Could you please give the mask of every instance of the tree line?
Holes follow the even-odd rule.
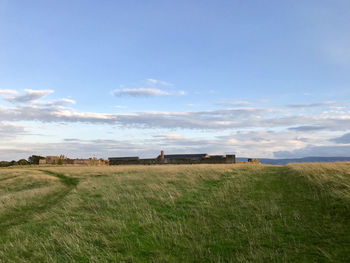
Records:
[[[20,165],[32,165],[39,164],[39,160],[41,159],[45,159],[45,157],[36,155],[33,155],[29,157],[28,160],[24,159],[21,159],[17,161],[14,160],[10,161],[0,161],[0,167],[6,167]]]

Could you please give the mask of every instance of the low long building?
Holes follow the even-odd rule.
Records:
[[[139,157],[111,157],[113,158],[108,158],[109,164],[109,165],[113,165],[128,164],[138,164],[139,160],[140,160]]]
[[[204,163],[211,164],[222,163],[231,164],[236,163],[236,159],[235,155],[210,155],[205,153],[201,154],[175,154],[165,155],[163,150],[161,154],[155,158],[140,158],[135,156],[127,157],[111,157],[107,160],[94,158],[84,159],[72,159],[68,158],[63,155],[57,156],[48,156],[44,159],[39,159],[39,165],[78,165],[93,166],[116,165],[141,165],[182,164],[197,164]]]
[[[108,158],[109,162],[109,165],[120,165],[137,164],[141,165],[164,164],[193,164],[206,163],[210,164],[221,163],[225,163],[229,164],[236,163],[236,159],[235,155],[219,155],[197,154],[177,154],[165,155],[163,150],[157,158],[140,159],[139,157],[112,157]]]

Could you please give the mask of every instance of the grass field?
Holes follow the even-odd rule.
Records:
[[[117,167],[33,167],[0,169],[0,262],[350,262],[350,163],[330,164],[299,164],[284,166],[238,165],[121,166]]]

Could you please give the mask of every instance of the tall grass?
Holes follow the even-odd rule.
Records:
[[[346,162],[340,162],[336,163],[315,163],[293,164],[286,166],[289,168],[296,174],[304,177],[314,184],[318,187],[330,194],[346,200],[350,203],[350,163]]]
[[[87,167],[53,167],[17,169],[0,169],[0,262],[285,262],[345,262],[350,260],[350,211],[348,199],[350,165],[341,163],[332,165],[319,164],[293,165],[283,167],[256,165],[199,165],[153,166]]]

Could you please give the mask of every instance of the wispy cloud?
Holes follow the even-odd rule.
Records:
[[[37,100],[45,96],[54,92],[53,90],[40,90],[24,89],[25,93],[21,95],[18,91],[14,90],[0,90],[0,96],[7,101],[14,103],[25,103]]]
[[[330,106],[335,104],[335,102],[331,101],[324,101],[326,102],[309,103],[292,104],[288,104],[287,107],[294,108],[308,108],[317,107]]]
[[[252,102],[244,101],[236,101],[228,100],[225,100],[217,102],[217,105],[230,106],[241,107],[252,106],[253,104]]]
[[[146,80],[146,83],[154,85],[160,85],[169,87],[173,87],[175,85],[169,82],[164,81],[151,78],[150,78]]]
[[[330,141],[332,141],[338,144],[350,144],[350,133],[347,133],[343,135],[342,136],[331,139]]]
[[[52,102],[41,102],[39,103],[31,103],[16,105],[14,107],[0,106],[0,119],[4,121],[29,121],[54,122],[66,122],[103,123],[118,125],[122,127],[157,128],[209,129],[214,130],[246,128],[288,128],[301,131],[322,129],[327,130],[342,131],[350,129],[350,116],[346,113],[336,113],[324,115],[300,115],[286,114],[282,111],[278,109],[254,108],[248,108],[213,110],[199,111],[167,112],[162,111],[156,112],[152,112],[146,111],[114,114],[87,112],[79,112],[72,108]]]
[[[12,138],[25,133],[25,127],[21,125],[17,124],[0,122],[0,136],[2,140],[5,139]]]
[[[45,96],[54,92],[53,90],[37,90],[25,89],[24,95],[15,90],[0,90],[0,97],[1,97],[6,101],[10,102],[14,104],[21,104],[22,106],[18,106],[23,108],[23,104],[24,105],[36,106],[49,107],[64,105],[72,105],[76,104],[76,101],[71,99],[65,98],[58,99],[46,101],[40,100]]]
[[[63,98],[61,99],[54,100],[48,101],[34,101],[30,102],[30,105],[45,106],[59,106],[68,105],[72,105],[76,104],[76,101],[71,99]]]
[[[306,126],[291,127],[287,129],[297,131],[303,132],[308,131],[313,131],[324,130],[328,128],[325,126],[310,126],[304,125]]]
[[[162,135],[156,135],[152,136],[155,138],[159,138],[167,140],[180,140],[184,138],[182,135],[178,134],[166,134]]]
[[[279,158],[290,158],[311,157],[309,156],[316,157],[350,157],[350,147],[349,145],[343,146],[333,145],[321,146],[309,145],[307,146],[299,149],[288,151],[280,151],[274,152],[274,157]]]
[[[0,89],[0,96],[4,98],[9,98],[13,97],[11,98],[18,96],[19,93],[17,92],[19,91],[7,89]]]
[[[168,92],[160,89],[154,88],[134,88],[136,89],[124,88],[126,89],[121,89],[115,90],[111,93],[115,96],[131,96],[135,97],[150,96],[169,96],[172,94]]]
[[[215,153],[234,152],[241,156],[267,156],[271,157],[274,152],[276,157],[299,155],[306,153],[312,153],[318,149],[323,153],[325,148],[316,148],[323,146],[338,146],[349,143],[350,119],[348,110],[344,108],[340,111],[333,111],[317,113],[306,112],[302,114],[297,110],[284,110],[273,108],[258,108],[250,107],[209,110],[187,111],[172,112],[168,111],[149,111],[118,113],[105,113],[78,111],[74,106],[75,101],[70,99],[58,99],[45,101],[43,92],[34,99],[23,100],[10,106],[0,105],[0,136],[7,139],[2,141],[0,148],[4,150],[6,145],[8,151],[17,154],[25,144],[31,149],[49,153],[45,147],[64,150],[64,147],[50,143],[37,145],[28,143],[16,142],[15,135],[27,134],[25,128],[15,123],[22,121],[38,121],[44,123],[85,123],[97,125],[104,124],[125,129],[130,128],[138,130],[147,129],[152,132],[161,131],[147,139],[143,138],[138,141],[97,141],[84,141],[75,139],[71,141],[76,149],[69,150],[69,152],[83,154],[92,153],[96,150],[105,153],[111,154],[126,153],[131,154],[140,151],[146,154],[166,146],[170,152],[178,151]],[[173,130],[183,130],[181,129],[204,131],[203,138],[187,138]],[[10,96],[15,97],[24,96],[17,92],[10,90],[1,90],[1,96]],[[328,148],[333,149],[332,156],[346,148]],[[215,137],[215,134],[221,134],[231,132],[230,136]],[[345,132],[343,136],[334,138],[341,131]],[[117,151],[111,149],[116,146],[121,148]],[[296,151],[305,147],[305,151]],[[64,140],[63,145],[70,143]],[[209,129],[211,135],[207,136]]]
[[[155,79],[148,79],[137,83],[133,83],[124,85],[120,85],[120,88],[112,91],[111,94],[118,97],[124,96],[141,97],[165,96],[174,96],[185,95],[185,92],[180,90],[174,90],[174,85],[168,82],[163,81]]]
[[[18,155],[18,151],[22,151],[22,156],[29,153],[25,149],[32,149],[31,154],[52,155],[64,154],[73,157],[89,157],[93,156],[104,157],[134,155],[148,157],[154,157],[158,155],[160,150],[164,149],[166,153],[187,153],[202,152],[212,154],[222,154],[233,153],[239,156],[252,157],[272,157],[273,152],[305,147],[310,143],[314,143],[321,138],[307,137],[297,137],[291,132],[252,131],[243,133],[235,133],[225,136],[218,136],[213,138],[197,137],[186,137],[179,134],[171,134],[155,135],[148,138],[136,138],[119,140],[111,139],[98,139],[84,140],[76,138],[69,138],[50,143],[44,142],[35,143],[23,142],[12,142],[7,148],[2,151],[0,146],[0,158],[12,158],[7,155],[12,152]]]

